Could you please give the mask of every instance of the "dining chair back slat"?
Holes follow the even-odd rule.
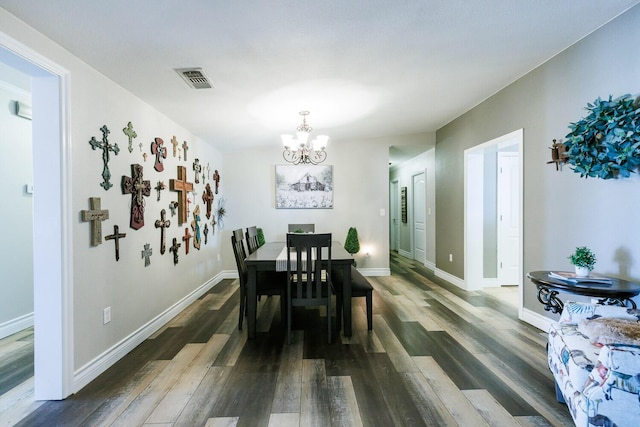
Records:
[[[258,235],[257,226],[250,226],[252,227],[247,227],[246,234],[247,245],[248,253],[251,254],[257,250],[259,246],[258,239]]]

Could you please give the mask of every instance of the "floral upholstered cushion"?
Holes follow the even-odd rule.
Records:
[[[568,301],[564,304],[564,308],[560,318],[559,323],[564,324],[578,324],[580,320],[587,319],[593,319],[602,317],[635,320],[639,320],[637,315],[632,314],[632,310],[628,309],[624,307],[585,303]]]

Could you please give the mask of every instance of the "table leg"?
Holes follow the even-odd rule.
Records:
[[[551,311],[556,314],[562,312],[564,306],[563,302],[556,296],[560,293],[558,291],[550,289],[547,287],[540,285],[536,285],[538,289],[538,293],[537,297],[540,302],[545,305],[544,309],[547,311]]]
[[[343,267],[343,309],[344,331],[344,337],[352,337],[352,313],[351,294],[352,296],[351,287],[351,264],[344,263]]]
[[[248,276],[246,293],[247,303],[247,311],[248,339],[254,339],[256,334],[257,297],[257,267],[253,265],[247,266]]]

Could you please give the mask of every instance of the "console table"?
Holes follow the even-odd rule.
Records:
[[[631,298],[640,294],[640,283],[632,282],[626,280],[611,277],[611,283],[606,284],[590,282],[579,282],[575,283],[554,278],[549,276],[550,271],[534,271],[527,274],[527,277],[537,286],[538,292],[537,299],[543,304],[546,311],[550,311],[554,313],[560,313],[564,306],[563,302],[558,297],[559,292],[564,292],[584,296],[598,298],[598,304],[617,305],[625,307],[629,304],[633,309],[637,309],[636,304]]]

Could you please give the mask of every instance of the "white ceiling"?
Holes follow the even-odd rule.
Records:
[[[119,0],[0,0],[0,6],[35,28],[184,127],[223,150],[279,143],[279,133],[292,133],[300,121],[299,110],[309,110],[308,123],[318,131],[331,137],[329,144],[349,139],[433,132],[639,2],[635,0],[287,0],[276,1],[244,0],[167,0],[145,1]],[[197,91],[188,87],[174,69],[201,66],[216,87]]]

